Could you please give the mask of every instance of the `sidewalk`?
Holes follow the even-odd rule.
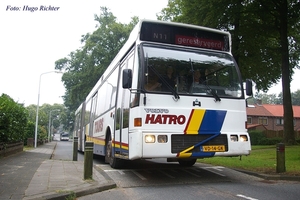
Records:
[[[64,199],[67,197],[75,196],[77,197],[86,195],[116,187],[116,184],[98,167],[94,166],[93,173],[93,180],[83,180],[83,169],[84,165],[83,161],[72,161],[52,160],[50,159],[56,146],[56,140],[28,151],[22,152],[0,159],[0,199],[14,199],[18,200],[22,199],[26,200],[33,199]]]

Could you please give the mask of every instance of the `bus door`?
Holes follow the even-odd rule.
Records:
[[[93,137],[94,131],[94,121],[96,117],[96,109],[97,103],[98,93],[96,93],[92,98],[91,106],[90,117],[90,123],[89,136],[92,137]]]
[[[126,89],[123,89],[122,84],[122,71],[127,68],[127,64],[128,63],[124,62],[119,70],[119,80],[117,98],[116,108],[115,123],[115,128],[114,147],[115,157],[119,157],[126,158],[128,157],[128,137],[129,117],[129,106],[130,94],[130,90]]]
[[[82,151],[82,146],[80,140],[81,142],[82,135],[81,137],[82,129],[81,121],[82,119],[82,107],[79,112],[76,114],[75,121],[75,132],[74,136],[77,136],[78,138],[78,150],[81,151]]]

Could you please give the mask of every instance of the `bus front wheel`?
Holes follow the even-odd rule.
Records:
[[[190,167],[194,165],[196,163],[197,159],[178,159],[179,164],[184,167]]]
[[[112,148],[112,144],[111,135],[109,134],[106,141],[106,147],[105,162],[111,164],[109,165],[113,168],[121,168],[122,166],[122,160],[114,157],[113,151]]]

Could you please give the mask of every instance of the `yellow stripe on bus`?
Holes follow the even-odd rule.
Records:
[[[95,144],[104,146],[105,145],[105,141],[102,139],[95,138],[88,136],[86,138],[87,141],[90,141],[94,143]]]
[[[203,109],[194,109],[191,118],[190,116],[188,127],[187,126],[186,134],[199,134],[198,132],[204,116],[205,112],[205,110]]]
[[[128,150],[128,147],[124,146],[121,147],[119,144],[115,144],[115,146],[113,147],[117,148],[121,148],[127,150]]]
[[[181,158],[190,158],[192,155],[192,153],[178,153],[180,154],[176,157]]]
[[[193,148],[194,150],[194,146],[192,146],[188,148],[183,151],[181,151],[178,155],[179,158],[184,158],[191,157],[192,153],[186,153],[192,150]]]

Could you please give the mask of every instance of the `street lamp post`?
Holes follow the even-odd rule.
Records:
[[[51,110],[49,114],[49,120],[48,133],[48,140],[50,143],[51,129],[51,119],[52,115],[51,117],[51,112],[57,111],[61,111],[58,109],[54,109],[56,110]]]
[[[35,141],[34,148],[38,147],[37,146],[37,139],[38,123],[38,115],[39,107],[40,91],[41,79],[42,75],[50,73],[63,73],[59,71],[49,71],[51,72],[47,72],[40,74],[39,83],[38,94],[38,98],[36,112],[36,116],[35,131]]]

